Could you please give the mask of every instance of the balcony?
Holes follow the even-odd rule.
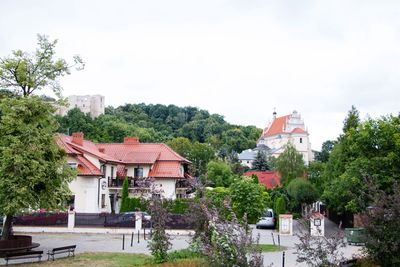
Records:
[[[128,185],[129,189],[147,189],[150,187],[150,183],[143,178],[140,178],[128,177]],[[124,179],[123,179],[116,177],[108,177],[108,187],[111,188],[121,189],[123,185]]]

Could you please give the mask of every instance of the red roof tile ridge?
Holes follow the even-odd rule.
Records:
[[[84,145],[82,146],[75,144],[72,142],[66,142],[74,148],[80,150],[84,151],[102,160],[112,162],[119,163],[123,163],[123,162],[108,155],[97,150],[95,152],[90,149],[86,148]],[[84,142],[88,142],[92,143],[90,141],[84,140]]]
[[[165,147],[176,156],[181,159],[181,160],[186,162],[191,163],[191,161],[189,161],[189,160],[185,158],[180,155],[167,145],[163,143],[160,143],[161,145]]]

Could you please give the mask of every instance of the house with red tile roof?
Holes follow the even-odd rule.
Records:
[[[272,156],[277,157],[281,154],[284,150],[285,145],[289,142],[293,144],[297,151],[303,155],[303,159],[306,165],[313,160],[314,156],[311,148],[311,144],[309,138],[309,134],[303,120],[300,115],[297,111],[293,111],[291,114],[279,117],[276,117],[276,112],[273,113],[273,120],[269,124],[264,130],[261,136],[258,141],[257,145],[264,145],[268,147]]]
[[[244,172],[244,176],[252,177],[250,176],[255,175],[259,178],[258,179],[259,183],[265,186],[267,190],[268,189],[272,189],[278,186],[279,187],[281,186],[280,181],[280,177],[279,173],[271,171],[264,171],[266,172],[258,171],[250,171],[245,173]]]
[[[77,212],[97,213],[104,212],[119,212],[123,179],[128,176],[130,196],[139,195],[150,188],[143,188],[140,182],[146,178],[153,178],[155,187],[159,188],[165,198],[173,199],[187,197],[187,181],[190,177],[188,169],[191,162],[179,155],[165,144],[140,143],[139,139],[134,137],[126,137],[123,143],[97,144],[84,139],[83,133],[73,133],[72,136],[58,134],[57,139],[58,144],[67,153],[69,165],[77,170],[77,177],[70,184],[70,189],[73,195],[72,201]]]

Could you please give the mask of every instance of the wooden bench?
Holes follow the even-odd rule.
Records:
[[[38,261],[41,261],[41,256],[42,258],[43,251],[37,251],[29,250],[31,251],[16,252],[12,252],[6,253],[5,258],[4,258],[6,262],[6,266],[8,266],[8,261],[11,260],[23,259],[34,258],[38,257]]]
[[[55,254],[68,253],[68,256],[75,256],[74,254],[76,247],[76,245],[70,245],[72,246],[67,246],[54,248],[47,253],[48,255],[48,260],[50,260],[50,256],[54,262],[55,259],[54,256]]]

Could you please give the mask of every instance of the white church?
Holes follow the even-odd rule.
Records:
[[[314,158],[309,138],[309,134],[301,116],[297,111],[293,111],[291,114],[279,117],[276,116],[276,112],[273,113],[273,119],[264,130],[257,143],[257,148],[243,151],[239,155],[239,159],[243,165],[245,165],[251,168],[252,163],[258,150],[263,150],[269,155],[276,157],[278,157],[284,150],[285,145],[289,142],[293,144],[297,151],[303,155],[303,160],[307,166]]]

